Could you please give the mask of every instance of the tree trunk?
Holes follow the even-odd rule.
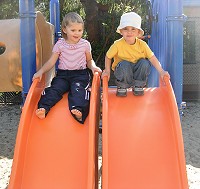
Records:
[[[98,18],[98,13],[99,11],[97,2],[94,0],[80,0],[80,1],[84,7],[86,15],[85,22],[85,26],[87,31],[88,37],[88,39],[91,43],[95,41],[99,41],[100,39],[99,25]]]

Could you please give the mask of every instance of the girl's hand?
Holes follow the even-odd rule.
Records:
[[[91,69],[94,75],[95,72],[98,72],[100,75],[102,72],[101,68],[97,67],[98,66],[93,66],[95,67],[91,67],[93,68]]]
[[[36,79],[37,78],[39,78],[39,83],[41,81],[43,73],[39,70],[39,71],[34,74],[32,80],[32,81]]]

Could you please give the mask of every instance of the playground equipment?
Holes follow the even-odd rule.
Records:
[[[40,13],[37,13],[36,20],[36,24],[30,24],[30,28],[28,23],[34,21],[34,15],[32,10],[28,15],[28,9],[33,9],[33,2],[27,1],[20,9],[24,11],[21,14],[21,29],[25,27],[35,31],[34,26],[36,26],[36,36],[38,28],[41,37],[38,43],[38,41],[26,49],[27,46],[25,38],[32,39],[34,34],[24,37],[25,33],[23,35],[23,39],[21,39],[21,44],[22,62],[22,81],[26,80],[23,84],[23,95],[28,94],[26,98],[21,117],[16,141],[13,165],[9,185],[9,189],[28,188],[98,188],[98,179],[97,175],[98,169],[98,133],[100,93],[100,77],[97,72],[94,76],[91,91],[91,99],[90,112],[83,126],[75,121],[68,110],[67,95],[64,95],[63,99],[53,107],[47,119],[43,120],[39,120],[35,115],[35,111],[37,107],[37,103],[43,90],[51,79],[46,76],[40,83],[36,79],[29,90],[29,83],[35,70],[40,67],[37,64],[47,60],[51,54],[43,54],[47,49],[51,50],[54,39],[51,37],[54,32],[51,27],[45,25],[44,19]],[[47,38],[49,31],[51,38]],[[31,53],[34,48],[36,53]],[[27,55],[25,49],[30,52]],[[24,63],[28,64],[23,66]],[[31,56],[27,58],[30,54]]]
[[[0,92],[23,91],[24,87],[22,84],[27,83],[30,79],[27,79],[26,74],[30,74],[29,72],[30,68],[28,65],[28,61],[32,61],[28,53],[30,48],[31,40],[25,41],[25,45],[24,49],[20,48],[20,19],[10,19],[8,20],[0,20],[0,24],[1,30],[2,35],[0,35],[0,41],[4,43],[5,47],[5,52],[0,55],[0,61],[1,65],[0,74]],[[34,21],[35,25],[34,29],[36,36],[36,42],[34,45],[35,54],[34,63],[34,67],[38,69],[45,63],[51,54],[52,47],[54,43],[54,27],[51,23],[46,22],[43,16],[40,12],[36,12],[36,17]],[[46,86],[48,86],[50,81],[54,74],[53,68],[49,73],[46,74]],[[22,61],[25,65],[24,71],[22,68]],[[22,55],[25,60],[21,60]],[[22,35],[23,40],[25,36]],[[29,88],[23,92],[28,91]],[[22,75],[25,75],[23,78],[22,79]],[[24,72],[24,74],[21,73]],[[32,81],[32,75],[31,80]]]
[[[116,88],[108,88],[108,81],[106,76],[103,80],[103,93],[102,138],[103,144],[102,185],[102,189],[127,189],[131,188],[150,189],[188,189],[187,177],[186,173],[184,151],[181,127],[179,115],[175,97],[173,91],[169,78],[165,78],[165,84],[161,81],[159,87],[146,88],[144,96],[135,97],[132,93],[132,90],[128,91],[128,95],[124,98],[116,97]]]
[[[4,43],[0,42],[0,55],[4,53],[6,49],[6,47]]]
[[[19,28],[19,19],[15,20],[10,19],[12,20],[0,20],[0,24],[1,30],[2,35],[0,35],[0,41],[4,44],[5,48],[5,52],[0,55],[0,62],[1,66],[0,73],[0,92],[19,91],[21,91],[22,86],[21,73],[20,51],[19,36],[20,35]]]
[[[173,88],[180,113],[182,108],[183,78],[183,25],[187,17],[183,13],[183,0],[175,0],[177,1],[169,0],[160,1],[158,0],[151,0],[152,8],[152,17],[151,21],[152,25],[152,30],[151,37],[149,41],[149,44],[151,48],[160,61],[162,65],[170,74],[170,78]],[[150,87],[157,87],[159,82],[158,73],[153,67],[150,77],[148,81]]]
[[[176,1],[166,0],[161,2],[158,0],[152,0],[152,7],[152,32],[149,44],[165,69],[169,71],[172,81],[172,86],[169,78],[165,78],[165,84],[159,81],[158,74],[154,68],[148,82],[148,88],[145,89],[145,95],[138,98],[132,95],[132,91],[128,91],[128,96],[125,98],[116,97],[116,89],[112,88],[108,88],[108,81],[105,77],[103,82],[102,137],[103,145],[102,189],[109,189],[136,188],[147,189],[166,189],[170,188],[175,189],[188,189],[183,142],[180,119],[178,109],[181,109],[182,97],[182,66],[183,45],[182,34],[183,22],[185,18],[182,14],[182,1]]]
[[[52,23],[57,29],[53,30],[52,25],[45,25],[47,24],[38,12],[35,24],[34,1],[26,0],[26,4],[22,1],[20,4],[20,33],[18,31],[18,40],[20,34],[21,42],[16,43],[21,52],[21,64],[22,68],[19,72],[22,76],[23,87],[22,89],[24,97],[28,93],[23,109],[20,121],[16,142],[13,165],[9,185],[9,189],[54,188],[67,188],[98,189],[98,164],[97,160],[98,146],[98,127],[100,103],[100,78],[97,72],[94,76],[92,85],[90,111],[89,115],[84,125],[81,125],[73,119],[68,109],[67,98],[67,94],[52,108],[47,117],[43,120],[38,119],[35,115],[38,100],[42,91],[51,79],[51,77],[46,77],[39,83],[37,79],[32,83],[31,79],[34,72],[48,59],[49,55],[44,53],[45,49],[49,49],[49,54],[55,39],[51,35],[59,36],[58,17],[51,16]],[[115,97],[115,88],[108,88],[108,82],[106,76],[103,81],[103,125],[102,129],[103,139],[103,176],[102,174],[103,189],[127,189],[131,188],[152,189],[166,189],[170,188],[175,189],[188,189],[183,144],[180,121],[177,104],[181,104],[182,96],[174,96],[172,85],[179,94],[181,93],[181,75],[179,79],[175,78],[171,85],[169,79],[165,78],[165,86],[161,81],[159,87],[150,85],[157,85],[159,76],[151,77],[149,83],[149,88],[145,88],[145,95],[140,97],[134,97],[129,90],[126,98]],[[176,16],[181,14],[181,0],[176,1],[168,0],[163,1],[156,0],[152,1],[153,9],[153,15],[162,12],[162,14],[156,15],[157,19],[153,20],[152,25],[152,36],[149,42],[153,50],[160,60],[165,69],[173,67],[173,71],[169,70],[172,79],[174,79],[175,69],[181,73],[181,56],[176,53],[177,47],[172,34],[173,29],[180,32],[182,27],[183,17]],[[50,1],[52,10],[58,10],[59,2],[54,0]],[[179,48],[182,49],[182,43],[179,38]],[[27,48],[26,41],[33,43]],[[50,38],[46,39],[46,33],[49,33]],[[37,39],[37,30],[41,38]],[[170,41],[165,37],[169,35]],[[36,38],[33,37],[36,30]],[[53,14],[57,11],[50,11]],[[50,42],[45,45],[45,41]],[[180,69],[175,68],[180,65]],[[30,35],[29,30],[33,31]],[[17,26],[19,28],[19,20]],[[22,32],[25,27],[27,29]],[[54,69],[50,74],[54,73]],[[176,87],[178,81],[178,89]]]
[[[80,188],[87,189],[89,188],[98,189],[98,149],[98,133],[99,111],[100,80],[99,73],[95,73],[91,90],[91,95],[90,112],[88,117],[83,125],[77,122],[72,116],[68,109],[68,105],[67,94],[52,108],[47,117],[43,120],[38,119],[35,114],[37,103],[44,88],[44,83],[38,83],[38,80],[35,80],[32,85],[25,102],[20,121],[16,142],[12,172],[10,180],[9,189],[36,189],[34,188],[49,189]]]

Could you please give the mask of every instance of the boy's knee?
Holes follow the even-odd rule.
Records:
[[[127,61],[122,61],[118,64],[120,64],[126,67],[130,67],[132,63]]]
[[[121,61],[117,66],[118,71],[120,68],[120,70],[124,70],[127,71],[132,69],[131,66],[132,63],[131,63],[127,61]]]
[[[140,65],[144,68],[142,69],[146,69],[150,68],[151,65],[149,60],[147,59],[141,59],[137,62],[139,63],[140,63]]]
[[[143,59],[138,60],[138,62],[145,65],[149,65],[150,63],[151,62],[147,59],[141,58]]]

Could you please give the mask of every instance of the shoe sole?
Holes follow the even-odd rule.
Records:
[[[136,96],[143,96],[144,94],[145,93],[139,94],[133,93],[135,97]]]
[[[144,94],[144,90],[140,88],[137,88],[133,89],[133,94],[136,96],[143,96]],[[135,89],[136,89],[136,90],[135,91]]]
[[[127,90],[121,89],[117,89],[116,97],[117,96],[122,97],[126,97],[127,95]],[[120,90],[121,90],[121,91],[120,92]]]
[[[126,94],[118,94],[117,92],[116,96],[121,97],[126,97],[128,95]]]

